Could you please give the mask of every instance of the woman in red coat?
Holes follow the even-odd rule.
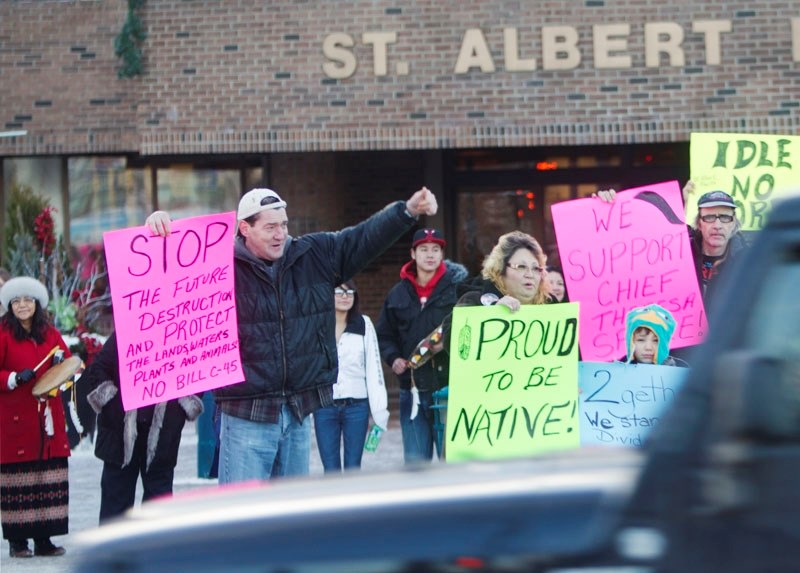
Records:
[[[69,446],[65,426],[65,416],[61,398],[35,397],[32,392],[36,379],[53,364],[49,358],[37,369],[53,348],[61,349],[66,357],[69,351],[59,332],[51,325],[45,310],[49,299],[46,288],[36,279],[19,276],[8,281],[0,289],[0,303],[9,310],[0,320],[0,509],[3,537],[9,541],[11,557],[52,556],[65,554],[64,548],[53,545],[49,537],[68,533],[68,507],[69,495],[68,466]],[[28,538],[34,538],[34,552],[28,548]]]

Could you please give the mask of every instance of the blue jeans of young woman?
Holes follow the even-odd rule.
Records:
[[[349,399],[335,400],[333,406],[318,409],[314,414],[315,433],[321,460],[326,473],[342,471],[341,447],[344,446],[344,469],[360,468],[364,445],[368,429],[370,412],[368,399]]]
[[[406,464],[422,461],[428,461],[432,460],[435,438],[433,424],[434,420],[432,407],[433,403],[432,393],[428,391],[419,391],[420,402],[417,415],[412,421],[410,418],[412,407],[413,398],[410,390],[400,389],[400,421],[403,441],[404,459]],[[437,455],[441,455],[437,449]]]
[[[302,422],[298,421],[287,405],[282,405],[278,424],[251,421],[221,413],[221,425],[219,471],[219,483],[224,484],[255,480],[264,480],[273,477],[308,475],[309,471],[310,436],[310,422],[307,416]]]

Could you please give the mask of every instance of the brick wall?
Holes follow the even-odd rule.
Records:
[[[275,154],[271,161],[270,183],[288,203],[290,233],[297,236],[305,233],[324,230],[337,230],[361,221],[393,201],[406,199],[423,184],[424,165],[421,154],[403,152],[372,154],[356,153]],[[393,284],[399,280],[399,268],[410,259],[411,232],[355,278],[358,285],[362,311],[377,320],[384,297]],[[391,181],[387,183],[387,174],[391,174]]]
[[[139,148],[136,109],[140,80],[119,80],[116,75],[117,61],[113,51],[113,41],[124,19],[126,2],[113,1],[41,2],[0,2],[0,130],[28,130],[28,137],[0,139],[0,155],[47,154],[98,152]]]
[[[549,0],[545,2],[465,0],[404,2],[380,1],[147,0],[141,13],[148,35],[144,43],[145,75],[133,80],[118,80],[112,41],[124,21],[126,3],[121,0],[45,1],[0,2],[0,118],[6,129],[28,129],[29,136],[0,140],[0,155],[76,152],[137,151],[148,154],[323,151],[684,141],[691,131],[743,131],[795,134],[800,126],[800,63],[793,61],[790,19],[800,17],[797,4],[786,0],[662,2],[650,0]],[[663,21],[676,23],[684,33],[685,64],[678,67],[644,67],[644,24]],[[594,61],[592,24],[631,23],[627,51],[633,61],[630,69],[596,69]],[[568,24],[579,32],[580,65],[565,71],[543,70],[542,27]],[[349,78],[333,79],[324,73],[323,39],[335,32],[353,37],[357,69]],[[474,68],[464,74],[453,73],[464,33],[468,28],[481,28],[497,70],[491,73]],[[692,31],[693,21],[730,19],[733,31],[722,35],[720,65],[707,65],[703,35]],[[512,72],[504,70],[503,31],[508,26],[518,30],[520,58],[538,58],[536,71]],[[364,32],[397,32],[397,42],[388,46],[387,75],[375,76],[372,46],[363,43]]]

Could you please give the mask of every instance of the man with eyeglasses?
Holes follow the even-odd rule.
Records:
[[[221,413],[219,481],[223,484],[275,477],[309,474],[310,414],[319,408],[333,405],[333,384],[337,381],[338,363],[335,330],[334,288],[349,280],[415,225],[418,215],[434,215],[437,210],[436,197],[424,186],[407,201],[396,201],[359,224],[337,232],[322,232],[296,237],[289,236],[286,203],[273,189],[252,189],[241,198],[237,214],[237,235],[234,247],[234,271],[238,329],[244,381],[214,391],[214,396]],[[169,215],[161,210],[148,216],[147,224],[155,234],[165,236],[170,233]]]
[[[740,223],[736,215],[736,204],[730,195],[720,190],[704,193],[697,201],[698,213],[693,226],[688,227],[693,258],[696,270],[698,283],[706,306],[711,299],[711,294],[717,283],[717,277],[726,263],[737,258],[747,246],[747,242],[740,231]],[[599,190],[594,196],[606,202],[614,202],[616,194],[615,189]],[[684,203],[689,200],[695,189],[693,182],[689,180],[682,190]]]
[[[717,284],[716,278],[727,263],[737,257],[746,246],[746,242],[740,231],[740,223],[736,216],[736,206],[732,197],[723,191],[717,190],[703,194],[697,201],[698,211],[694,226],[690,231],[692,251],[698,280],[704,301],[709,302],[713,286]],[[691,180],[684,189],[684,198],[694,190]]]

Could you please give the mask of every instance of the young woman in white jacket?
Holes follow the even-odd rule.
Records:
[[[338,379],[333,388],[334,406],[319,409],[314,413],[315,433],[321,460],[326,473],[359,468],[369,426],[370,413],[375,424],[385,431],[388,424],[388,401],[375,329],[370,319],[359,312],[358,295],[354,282],[350,281],[339,286],[334,290],[336,317],[336,333],[339,367]]]

